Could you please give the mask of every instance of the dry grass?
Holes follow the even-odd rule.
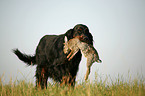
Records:
[[[80,84],[76,84],[75,88],[74,89],[64,86],[65,87],[60,87],[59,84],[55,83],[56,84],[52,84],[48,82],[48,88],[43,90],[37,89],[36,89],[34,84],[30,83],[28,83],[25,81],[17,81],[17,85],[16,82],[14,82],[10,81],[9,84],[7,84],[3,85],[2,80],[4,78],[0,77],[0,95],[3,96],[145,96],[145,79],[141,78],[126,81],[119,77],[115,80],[117,81],[113,81],[110,83],[107,76],[106,79],[104,81],[100,79],[98,81],[98,79],[92,82],[94,83],[87,82],[83,82]]]

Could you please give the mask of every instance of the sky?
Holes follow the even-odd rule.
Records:
[[[21,61],[12,53],[12,49],[17,48],[23,52],[31,55],[35,54],[35,50],[38,44],[40,39],[45,35],[49,35],[56,34],[56,35],[63,34],[68,30],[72,28],[77,24],[83,24],[87,25],[90,31],[93,36],[94,42],[94,46],[97,50],[99,54],[100,58],[103,62],[100,64],[94,63],[91,68],[89,79],[93,81],[96,77],[105,78],[106,75],[114,79],[118,78],[118,74],[122,76],[127,79],[129,74],[133,78],[138,78],[139,75],[145,77],[145,0],[22,0],[0,0],[0,76],[2,79],[2,81],[6,83],[10,81],[23,80],[35,82],[35,70],[36,66],[26,66],[26,64]],[[83,81],[85,76],[86,68],[86,58],[83,57],[81,61],[77,75],[77,82]],[[99,74],[96,76],[95,74]]]

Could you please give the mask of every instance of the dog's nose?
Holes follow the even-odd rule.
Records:
[[[86,36],[82,35],[84,36],[80,36],[80,40],[89,44],[91,43],[90,39]]]
[[[91,44],[91,40],[87,37],[85,37],[83,38],[84,42],[85,42],[89,44]]]

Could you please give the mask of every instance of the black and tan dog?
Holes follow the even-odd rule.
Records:
[[[82,55],[80,51],[77,52],[73,58],[69,61],[68,62],[67,55],[63,53],[64,41],[64,37],[66,36],[68,39],[69,40],[76,37],[80,37],[81,41],[93,45],[93,38],[87,26],[82,24],[77,24],[73,29],[69,29],[65,34],[57,35],[45,35],[40,41],[37,47],[36,52],[34,56],[27,55],[22,53],[17,49],[13,50],[13,52],[17,55],[19,59],[26,63],[28,65],[37,65],[36,70],[36,86],[41,86],[41,88],[45,88],[47,87],[47,83],[48,77],[49,77],[62,84],[66,84],[72,86],[76,85],[75,84],[75,81]]]
[[[102,62],[99,58],[98,52],[96,50],[93,46],[93,45],[85,43],[85,42],[80,41],[80,37],[78,37],[80,36],[76,37],[72,39],[71,39],[68,41],[66,36],[64,40],[65,40],[64,47],[64,53],[69,55],[67,57],[69,61],[74,57],[79,50],[81,50],[82,54],[87,58],[87,71],[85,76],[85,80],[87,80],[90,73],[90,68],[94,62],[100,63]]]

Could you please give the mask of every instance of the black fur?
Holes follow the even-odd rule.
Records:
[[[27,65],[31,65],[34,64],[32,65],[36,64],[36,59],[35,61],[36,56],[30,56],[20,52],[18,49],[14,49],[13,52],[17,55],[19,59],[26,63]]]
[[[47,87],[47,83],[48,77],[52,78],[56,81],[61,83],[62,84],[69,84],[70,86],[74,86],[77,73],[81,59],[82,56],[80,51],[76,54],[72,60],[68,61],[67,58],[67,54],[64,54],[63,50],[64,42],[64,37],[67,36],[68,40],[73,38],[77,36],[79,36],[82,38],[81,41],[88,43],[93,45],[93,38],[86,25],[78,24],[72,29],[68,30],[65,34],[59,35],[46,35],[43,37],[42,38],[39,43],[36,50],[36,54],[33,56],[29,56],[20,52],[18,49],[13,50],[13,51],[18,57],[21,60],[29,65],[37,65],[36,74],[36,86],[41,86],[41,88]]]

